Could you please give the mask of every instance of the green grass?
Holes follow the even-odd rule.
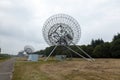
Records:
[[[96,59],[96,61],[92,63],[90,62],[85,61],[81,59],[79,61],[78,59],[71,61],[67,61],[59,62],[61,61],[50,60],[46,62],[42,61],[34,62],[29,62],[25,60],[27,59],[18,59],[15,65],[15,70],[13,74],[13,79],[11,80],[120,80],[120,59]]]
[[[11,58],[6,58],[0,57],[0,63],[5,61]]]

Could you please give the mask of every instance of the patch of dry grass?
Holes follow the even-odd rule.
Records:
[[[43,62],[45,61],[32,62],[22,61],[16,62],[15,67],[15,71],[13,76],[13,80],[120,80],[120,59],[96,59],[96,61],[91,63],[92,62],[88,62],[80,59],[76,59],[78,60],[66,61],[61,62],[57,61],[51,61]]]

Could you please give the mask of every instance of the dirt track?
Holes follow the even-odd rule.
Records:
[[[15,59],[13,58],[11,59],[10,59],[4,62],[0,63],[0,80],[11,80],[12,76],[12,71],[13,73]]]

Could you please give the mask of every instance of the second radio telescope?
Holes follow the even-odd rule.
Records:
[[[27,45],[24,47],[24,51],[28,54],[33,53],[34,52],[34,48],[31,46]]]

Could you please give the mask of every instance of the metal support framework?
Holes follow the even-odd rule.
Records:
[[[71,41],[72,44],[74,45],[87,56],[91,59],[88,59],[80,54],[69,47],[66,46],[68,45],[63,45],[70,50],[84,59],[90,61],[95,61],[95,59],[94,59],[89,55],[81,48],[77,46]],[[65,38],[61,37],[63,40],[67,40]],[[60,37],[60,36],[59,35],[59,37]]]
[[[92,60],[95,61],[95,59],[93,58],[88,54],[81,48],[77,46],[72,42],[73,46],[74,45],[81,51]]]
[[[88,60],[88,59],[80,54],[69,47],[65,46],[67,48],[73,52],[81,57],[86,60]]]
[[[77,46],[72,42],[70,42],[74,45],[87,56],[91,59],[89,59],[83,56],[69,47],[67,45],[63,45],[70,50],[84,59],[88,61],[95,61],[95,59],[94,59],[84,51],[84,50]],[[45,60],[46,62],[47,60],[51,55],[56,48],[58,46],[56,45],[49,55]],[[64,41],[65,39],[61,37]],[[59,35],[59,37],[60,37],[60,36]]]
[[[57,44],[53,49],[48,56],[44,61],[47,61],[49,57],[50,57],[57,47]]]

